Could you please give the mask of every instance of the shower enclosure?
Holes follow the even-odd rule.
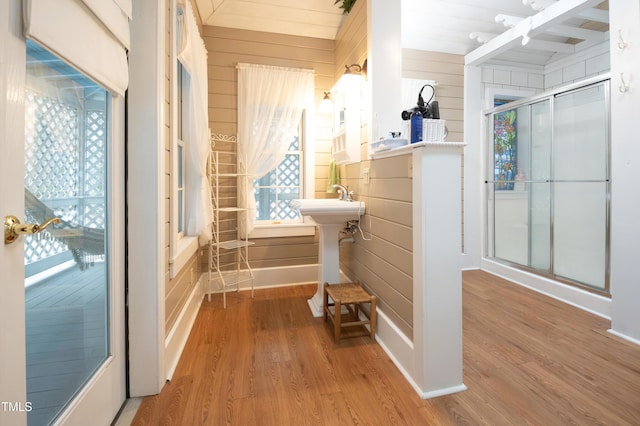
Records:
[[[488,141],[487,196],[487,238],[486,252],[488,257],[540,274],[605,293],[609,290],[609,255],[610,133],[609,82],[607,78],[587,82],[558,91],[501,105],[487,114]]]

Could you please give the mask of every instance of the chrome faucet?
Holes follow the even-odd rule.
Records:
[[[353,191],[350,192],[348,189],[348,186],[344,186],[339,184],[335,184],[331,186],[333,187],[332,188],[337,190],[339,194],[339,199],[345,201],[353,201],[352,197]]]

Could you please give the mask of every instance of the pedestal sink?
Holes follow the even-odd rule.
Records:
[[[358,220],[365,211],[365,203],[360,201],[345,201],[337,199],[298,199],[290,201],[290,206],[296,209],[304,216],[310,217],[319,227],[319,256],[318,285],[316,293],[308,302],[314,316],[319,317],[323,315],[323,291],[325,282],[332,283],[340,283],[339,262],[339,232],[349,220]]]

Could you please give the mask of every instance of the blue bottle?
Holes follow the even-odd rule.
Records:
[[[421,111],[414,111],[411,116],[410,125],[411,129],[410,142],[413,143],[422,142],[422,123],[423,117]]]

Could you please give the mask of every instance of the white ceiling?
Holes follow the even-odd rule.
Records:
[[[207,25],[286,34],[328,39],[334,39],[343,19],[342,9],[335,5],[333,0],[195,0],[203,24]]]
[[[582,4],[570,13],[553,21],[553,25],[545,25],[531,32],[531,42],[524,48],[521,43],[511,43],[509,49],[489,59],[497,62],[504,61],[542,65],[604,40],[608,37],[608,13],[592,9],[596,6],[608,10],[608,0],[598,6],[601,0],[402,0],[402,43],[404,48],[460,54],[467,54],[492,38],[507,31],[521,19],[536,15],[546,8],[562,3]],[[202,22],[207,25],[262,31],[329,39],[334,39],[344,18],[342,11],[332,0],[195,0]],[[504,24],[496,21],[496,15],[508,15]],[[475,40],[469,36],[474,32]]]

